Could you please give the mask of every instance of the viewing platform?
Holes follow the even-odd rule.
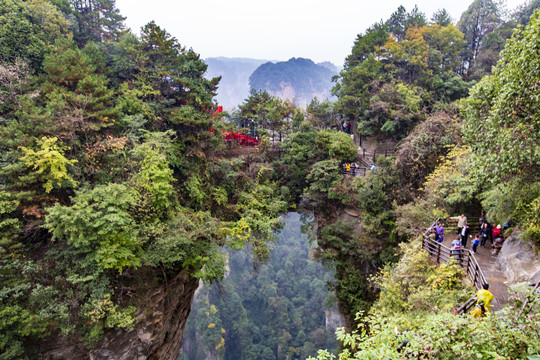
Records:
[[[508,288],[505,283],[506,279],[503,272],[498,268],[497,261],[497,255],[492,254],[491,242],[488,240],[483,248],[478,246],[476,254],[472,250],[472,239],[479,231],[479,226],[478,221],[475,222],[469,221],[472,236],[467,243],[466,247],[462,248],[460,254],[452,254],[451,242],[457,237],[457,220],[451,219],[437,219],[434,223],[423,235],[423,247],[437,263],[447,262],[451,256],[462,266],[472,283],[477,289],[481,289],[484,282],[489,283],[489,290],[494,296],[494,300],[492,306],[494,310],[500,310],[509,300]],[[440,221],[444,228],[444,241],[440,244],[427,236],[430,230],[438,221]]]

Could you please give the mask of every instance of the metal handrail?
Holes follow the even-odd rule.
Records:
[[[358,156],[362,159],[368,159],[375,160],[377,157],[382,156],[387,157],[391,156],[395,156],[396,152],[395,149],[382,149],[380,150],[376,149],[372,152],[368,152],[367,153],[365,149],[362,149],[362,153]]]
[[[345,169],[340,170],[340,172],[342,175],[361,176],[366,176],[367,172],[367,169],[364,167],[358,167],[354,170],[353,169],[349,170],[345,170]]]
[[[451,257],[455,258],[458,264],[464,268],[467,274],[472,281],[474,286],[478,289],[482,289],[484,283],[488,283],[486,278],[473,252],[467,249],[460,249],[459,253],[454,253],[455,250],[453,250],[448,247],[429,238],[428,234],[433,227],[440,221],[444,221],[444,219],[438,218],[423,235],[423,240],[422,247],[433,257],[434,257],[437,263],[441,263],[443,261],[447,262]]]
[[[474,305],[477,301],[477,295],[475,295],[469,299],[462,305],[458,308],[458,314],[461,315],[462,315],[468,312]]]

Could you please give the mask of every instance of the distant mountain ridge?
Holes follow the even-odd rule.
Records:
[[[315,97],[323,100],[331,97],[332,81],[332,77],[338,73],[338,69],[332,64],[328,62],[316,64],[311,60],[303,58],[291,58],[289,61],[276,63],[268,62],[261,65],[253,72],[249,79],[250,87],[256,90],[265,90],[274,96],[293,101],[297,106],[306,107],[311,101]]]
[[[316,64],[311,60],[302,58],[293,58],[285,62],[245,58],[211,57],[204,60],[208,66],[205,77],[209,78],[222,76],[216,98],[219,104],[224,106],[225,110],[231,110],[241,104],[248,96],[252,87],[258,90],[265,90],[274,96],[284,99],[294,100],[297,105],[306,106],[315,96],[322,100],[330,97],[330,91],[333,85],[331,81],[332,76],[338,73],[339,69],[333,64],[329,62],[324,62]],[[250,86],[250,77],[254,78]]]
[[[218,93],[216,97],[219,104],[224,106],[225,110],[231,110],[243,102],[249,95],[250,90],[249,81],[250,75],[262,64],[268,62],[268,60],[264,60],[245,58],[212,57],[204,60],[208,67],[205,77],[209,78],[223,76],[218,87]]]
[[[317,65],[322,66],[328,69],[337,74],[340,70],[337,66],[332,63],[328,61],[323,62],[317,63]]]

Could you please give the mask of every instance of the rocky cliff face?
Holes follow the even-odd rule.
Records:
[[[518,234],[513,234],[505,240],[500,252],[498,260],[498,264],[504,273],[506,278],[510,284],[521,282],[536,282],[540,281],[540,256],[539,249],[536,248],[531,244],[522,240]]]
[[[264,63],[268,62],[268,60],[264,60],[241,58],[232,58],[218,57],[216,58],[208,58],[204,61],[209,65],[205,77],[210,78],[221,76],[222,78],[219,84],[216,99],[220,105],[224,106],[225,110],[231,110],[241,104],[248,97],[250,92],[249,77],[257,67]]]
[[[319,65],[308,59],[298,58],[293,58],[285,62],[281,62],[273,63],[269,62],[261,65],[251,75],[249,79],[250,87],[258,91],[263,90],[276,97],[294,102],[297,106],[306,107],[315,96],[320,100],[324,100],[331,97],[331,91],[333,84],[331,80],[333,75],[337,75],[337,68],[331,69],[327,66],[332,64]]]
[[[277,97],[283,100],[288,100],[300,107],[305,108],[309,105],[313,98],[324,99],[330,97],[329,91],[313,91],[306,96],[306,94],[303,94],[296,90],[293,84],[289,82],[282,81],[279,85],[280,89],[278,90],[268,90],[269,94],[273,96]]]
[[[166,281],[155,280],[164,277],[160,274],[149,272],[134,280],[137,284],[136,291],[130,297],[140,310],[137,318],[137,325],[135,330],[129,331],[121,329],[116,329],[105,333],[104,339],[91,349],[86,348],[79,339],[69,338],[64,337],[47,339],[42,347],[42,359],[50,359],[137,360],[155,359],[164,360],[176,360],[180,352],[185,324],[189,314],[193,297],[199,283],[197,279],[191,277],[184,270]]]
[[[371,303],[375,300],[376,291],[370,284],[368,279],[378,271],[378,257],[370,258],[359,255],[365,251],[369,251],[375,254],[385,249],[383,241],[369,236],[364,230],[364,222],[360,209],[353,207],[342,207],[341,204],[329,211],[315,211],[312,202],[305,196],[301,203],[301,209],[308,209],[314,212],[318,238],[318,244],[321,248],[316,252],[323,251],[336,254],[338,250],[325,242],[319,232],[323,227],[341,223],[350,225],[351,245],[354,240],[355,245],[351,247],[336,257],[341,259],[339,261],[348,263],[348,271],[344,267],[336,268],[335,278],[338,282],[337,288],[338,296],[337,305],[343,320],[340,324],[350,331],[353,327],[356,312],[351,310],[351,303],[350,299],[357,296],[345,297],[339,298],[339,281],[346,283],[349,276],[358,278],[363,277],[366,283],[359,284],[359,288],[356,295],[362,296],[366,303]],[[315,258],[321,258],[322,254],[315,254]],[[354,273],[350,271],[354,269]]]

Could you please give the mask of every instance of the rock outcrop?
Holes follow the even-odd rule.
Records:
[[[337,74],[337,69],[332,70],[327,66],[319,65],[308,59],[298,58],[293,58],[285,62],[269,63],[263,64],[257,68],[249,78],[250,86],[257,91],[262,90],[266,91],[273,96],[279,97],[283,100],[289,100],[295,103],[296,105],[304,108],[316,97],[320,100],[324,100],[331,97],[331,91],[333,84],[331,80],[333,76]]]
[[[132,360],[176,360],[180,352],[185,325],[190,311],[192,299],[199,283],[198,279],[190,277],[186,272],[182,271],[168,281],[155,280],[161,277],[152,270],[135,280],[138,286],[136,292],[131,297],[139,310],[136,320],[137,324],[135,330],[116,329],[106,332],[104,338],[95,346],[89,349],[79,339],[60,337],[47,339],[42,347],[42,359],[53,359]]]
[[[535,246],[530,243],[523,241],[518,234],[514,234],[506,239],[499,254],[498,264],[503,272],[504,272],[509,284],[512,284],[520,282],[530,282],[534,279],[540,279],[540,254]]]
[[[250,92],[249,78],[252,73],[261,65],[269,61],[265,60],[242,58],[233,58],[218,57],[214,58],[208,58],[204,61],[209,65],[205,77],[210,78],[221,76],[222,78],[219,84],[216,100],[219,104],[224,106],[225,110],[229,111],[237,107],[249,96]]]

